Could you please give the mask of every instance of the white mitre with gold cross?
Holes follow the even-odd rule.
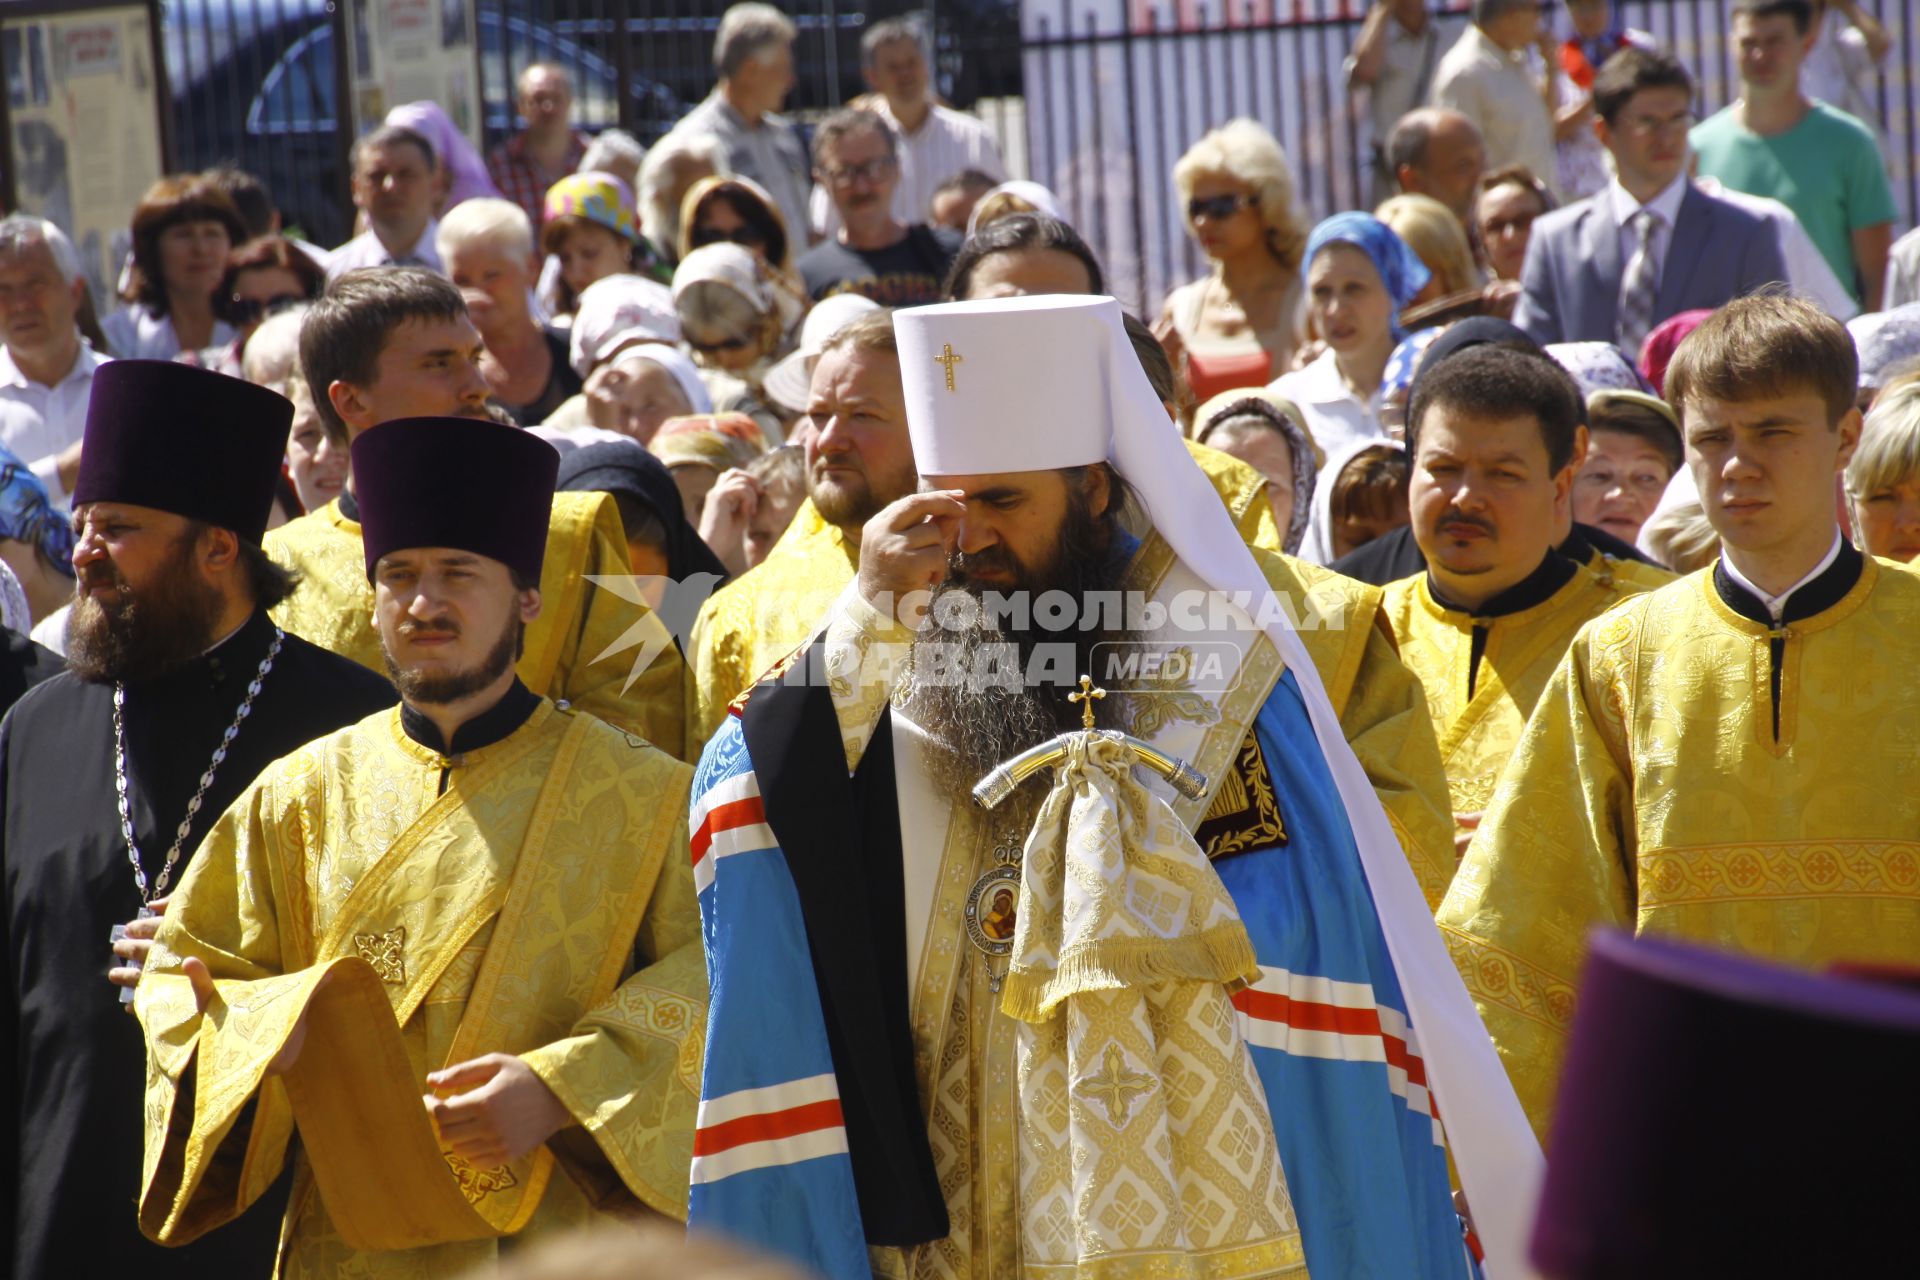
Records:
[[[1035,295],[902,309],[893,315],[916,468],[929,485],[947,477],[1065,468],[1107,460],[1139,495],[1154,528],[1198,581],[1233,602],[1259,602],[1251,611],[1294,678],[1343,803],[1413,1024],[1420,1027],[1430,1084],[1447,1124],[1451,1149],[1488,1255],[1489,1274],[1524,1275],[1530,1208],[1541,1167],[1537,1147],[1370,781],[1347,743],[1325,688],[1284,609],[1268,607],[1271,587],[1214,490],[1183,445],[1135,355],[1115,299],[1080,295]]]

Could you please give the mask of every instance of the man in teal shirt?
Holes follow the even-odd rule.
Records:
[[[1812,8],[1806,0],[1736,0],[1732,8],[1732,35],[1742,87],[1742,97],[1690,131],[1701,175],[1714,177],[1730,189],[1778,199],[1793,211],[1842,282],[1866,311],[1878,310],[1896,210],[1883,161],[1870,128],[1854,116],[1802,95],[1799,71],[1813,44]]]

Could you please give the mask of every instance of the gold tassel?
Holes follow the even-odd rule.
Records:
[[[1053,969],[1008,972],[1000,1006],[1005,1015],[1031,1023],[1046,1021],[1066,998],[1087,992],[1142,987],[1171,982],[1209,982],[1226,984],[1231,991],[1257,979],[1260,972],[1253,947],[1243,924],[1234,919],[1189,936],[1170,939],[1139,937],[1101,939],[1068,949]]]

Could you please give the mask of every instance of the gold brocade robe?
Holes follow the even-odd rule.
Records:
[[[969,892],[999,846],[1025,839],[1014,818],[942,795],[924,763],[921,735],[896,705],[892,722],[907,883],[911,1019],[916,1071],[935,1167],[949,1211],[951,1235],[917,1249],[872,1249],[874,1274],[893,1280],[1030,1280],[1051,1272],[1022,1265],[1022,1232],[1041,1236],[1064,1229],[1022,1157],[1019,1129],[1023,1082],[1016,1076],[1016,1021],[1001,1013],[984,964],[967,940],[962,921]],[[1439,900],[1452,862],[1444,783],[1418,683],[1398,660],[1379,614],[1380,589],[1283,556],[1255,551],[1270,584],[1303,621],[1299,631],[1357,756],[1385,805],[1429,902]],[[1250,795],[1271,784],[1261,764],[1256,779],[1245,774],[1252,724],[1283,669],[1263,638],[1248,650],[1226,695],[1165,684],[1134,694],[1125,728],[1190,762],[1214,782],[1208,798],[1173,805],[1210,855],[1222,852],[1212,841],[1253,830],[1263,819]],[[912,634],[847,591],[827,624],[828,671],[837,675],[836,655],[898,655]],[[1304,1275],[1304,1256],[1295,1233],[1288,1242],[1219,1250],[1196,1260],[1192,1277]],[[862,757],[890,694],[884,686],[835,679],[833,691],[850,771]],[[1129,586],[1160,595],[1198,587],[1159,537],[1148,536],[1129,570]],[[1219,1059],[1197,1039],[1182,1049],[1194,1098],[1213,1093]],[[1153,1222],[1150,1203],[1127,1193],[1111,1212],[1138,1215],[1142,1231]],[[1257,1218],[1257,1207],[1241,1204],[1205,1218],[1225,1233],[1229,1222]],[[1115,1263],[1112,1280],[1142,1275]],[[1197,1193],[1189,1214],[1201,1213],[1206,1197]],[[1226,800],[1242,782],[1240,800]]]
[[[1586,562],[1586,567],[1601,578],[1615,581],[1628,590],[1653,590],[1674,581],[1677,575],[1658,565],[1632,559],[1612,557],[1595,548]]]
[[[1619,605],[1582,629],[1545,691],[1439,912],[1439,924],[1521,1098],[1544,1141],[1575,1002],[1576,982],[1590,928],[1609,926],[1686,938],[1801,966],[1849,960],[1911,963],[1920,950],[1920,736],[1920,577],[1867,558],[1857,584],[1833,607],[1784,628],[1778,739],[1773,728],[1769,629],[1729,610],[1705,570]]]
[[[239,1214],[280,1174],[296,1124],[301,1137],[278,1271],[286,1277],[444,1277],[496,1258],[504,1233],[520,1239],[617,1215],[685,1215],[707,993],[684,823],[691,770],[631,736],[543,701],[517,731],[452,760],[407,739],[393,709],[320,739],[269,767],[211,830],[172,901],[136,1002],[149,1048],[141,1228],[160,1242],[186,1242]],[[427,1072],[490,1052],[517,1053],[553,1091],[575,1120],[524,1160],[484,1171],[442,1151],[420,1100]],[[190,954],[208,963],[219,994],[203,1017],[178,966]],[[306,1045],[286,1075],[265,1074],[304,1009]]]
[[[1504,766],[1517,748],[1529,715],[1581,625],[1643,587],[1620,579],[1599,577],[1580,567],[1569,581],[1541,603],[1502,616],[1482,618],[1444,607],[1433,597],[1429,576],[1424,572],[1387,585],[1383,605],[1403,659],[1424,687],[1456,815],[1483,811]],[[1475,629],[1488,633],[1470,696],[1468,689]]]
[[[823,520],[808,498],[764,562],[716,592],[702,608],[688,645],[690,746],[696,753],[718,727],[730,703],[779,661],[795,651],[815,633],[837,596],[857,573],[859,549],[841,530]],[[1249,546],[1279,553],[1284,535],[1274,521],[1264,478],[1254,468],[1223,452],[1189,441],[1183,442],[1224,502]]]
[[[636,590],[624,595],[588,580],[589,576],[631,577],[631,564],[615,501],[602,493],[555,493],[541,578],[542,610],[527,628],[518,674],[528,688],[636,734],[675,757],[686,758],[685,667],[678,650]],[[381,673],[386,669],[373,616],[374,595],[366,571],[360,524],[343,516],[337,501],[269,532],[263,544],[274,560],[302,576],[290,598],[270,612],[274,620],[292,633]],[[646,670],[623,692],[634,654],[630,647],[600,656],[638,631],[664,640]]]

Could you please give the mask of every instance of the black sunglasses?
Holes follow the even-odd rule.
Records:
[[[1190,221],[1197,221],[1204,217],[1216,220],[1225,220],[1251,204],[1251,198],[1244,194],[1233,193],[1211,197],[1190,199],[1187,205],[1187,214]]]
[[[702,342],[688,338],[687,345],[694,351],[701,354],[744,349],[751,344],[751,339],[743,337],[735,337],[716,342]]]
[[[748,248],[765,244],[765,237],[749,224],[728,230],[712,227],[696,228],[691,238],[694,247],[702,247],[717,243],[734,243]]]

